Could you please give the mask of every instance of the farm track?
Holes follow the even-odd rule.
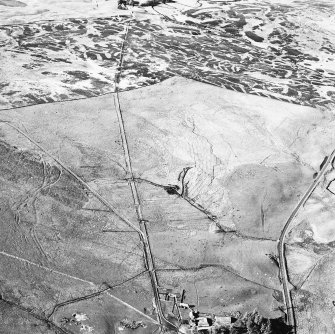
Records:
[[[103,204],[112,212],[118,216],[125,223],[136,231],[139,235],[140,240],[143,242],[145,236],[141,229],[136,226],[125,217],[110,203],[106,199],[100,195],[94,190],[80,177],[61,161],[52,154],[27,134],[15,125],[8,121],[1,121],[0,119],[0,124],[6,125],[12,128],[22,135],[52,159],[66,171],[72,176],[89,191]],[[22,261],[31,265],[35,265],[46,270],[59,274],[64,275],[70,278],[78,280],[91,285],[94,286],[96,285],[92,282],[54,270],[34,263],[28,260],[1,251],[0,254],[17,260]],[[150,317],[134,307],[113,295],[107,290],[105,291],[110,297],[114,299],[137,312],[149,319],[151,322],[156,323],[156,321]]]
[[[129,175],[130,176],[128,180],[131,190],[135,208],[140,228],[140,238],[143,245],[145,265],[150,277],[157,313],[159,323],[163,328],[173,328],[178,331],[178,327],[176,326],[168,320],[166,318],[162,309],[158,288],[159,286],[158,280],[156,272],[154,258],[151,249],[149,237],[146,225],[146,221],[143,216],[142,209],[135,178],[133,172],[127,138],[125,127],[120,104],[119,93],[119,83],[122,71],[123,60],[125,51],[125,45],[127,42],[129,23],[128,23],[125,30],[125,36],[122,44],[120,53],[119,70],[116,75],[115,94],[113,95],[115,111],[116,111],[119,124],[122,143],[124,151],[125,159]]]
[[[128,180],[132,193],[135,207],[139,224],[139,228],[127,220],[127,224],[131,226],[139,235],[143,246],[146,266],[149,273],[157,309],[159,321],[162,326],[175,326],[165,318],[160,302],[158,290],[159,285],[156,273],[154,258],[151,249],[148,231],[147,230],[147,223],[142,214],[142,210],[137,188],[137,181],[134,176],[131,164],[131,159],[128,147],[126,131],[124,126],[124,122],[122,116],[122,110],[120,104],[118,84],[121,76],[125,45],[128,34],[127,28],[125,35],[120,56],[120,63],[119,70],[116,76],[115,94],[113,95],[115,108],[118,118],[128,172],[130,176]],[[306,191],[294,209],[286,222],[281,234],[278,245],[278,250],[284,300],[287,314],[287,321],[292,326],[294,334],[296,332],[296,327],[294,310],[291,293],[289,285],[289,277],[285,252],[285,239],[290,227],[299,211],[305,204],[321,180],[329,166],[335,158],[335,151],[333,151],[326,161],[316,178]],[[99,194],[95,193],[92,189],[88,188],[95,196],[111,210],[117,214],[117,210],[104,200]],[[8,123],[7,124],[23,134],[21,130]],[[154,11],[168,19],[165,15],[160,13],[153,8]],[[73,176],[78,179],[76,175],[70,171]],[[80,179],[82,183],[86,182]],[[41,147],[35,142],[37,146]],[[55,159],[58,163],[60,162]],[[65,168],[68,172],[69,170]]]
[[[299,211],[305,204],[321,180],[329,166],[335,158],[335,149],[328,157],[320,171],[317,176],[313,181],[300,200],[292,212],[287,221],[281,233],[278,245],[278,250],[280,270],[280,275],[282,280],[283,292],[284,301],[287,315],[287,322],[292,328],[293,333],[296,334],[296,323],[293,303],[290,289],[289,284],[289,277],[286,258],[285,251],[285,238],[287,234],[289,228]]]

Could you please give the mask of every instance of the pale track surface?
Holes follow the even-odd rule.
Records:
[[[54,274],[60,275],[74,280],[80,281],[84,283],[88,284],[93,287],[98,287],[96,283],[87,280],[56,270],[50,268],[33,262],[29,260],[10,254],[2,251],[0,251],[1,256],[2,255],[10,258],[39,268],[50,272]],[[107,291],[108,296],[136,312],[143,316],[147,319],[151,321],[153,323],[158,324],[155,320],[139,310],[131,305],[118,298],[109,292]],[[144,273],[143,271],[141,274]]]
[[[285,252],[285,239],[290,226],[294,220],[299,211],[305,204],[323,177],[330,164],[331,164],[335,157],[335,149],[328,157],[322,168],[313,182],[306,191],[292,212],[287,221],[281,233],[278,245],[279,262],[280,266],[280,272],[282,281],[284,301],[287,315],[287,321],[289,325],[293,327],[293,333],[296,333],[296,325],[294,309],[291,293],[289,285],[289,277],[287,264]]]
[[[114,213],[137,232],[138,232],[141,240],[144,236],[143,232],[126,218],[121,215],[115,208],[115,207],[104,198],[100,195],[94,190],[82,179],[61,161],[55,157],[47,150],[28,135],[14,125],[7,121],[0,121],[0,123],[5,124],[9,126],[17,131],[40,149],[57,163],[77,180],[88,190],[102,203],[112,212]],[[79,280],[88,284],[96,286],[95,283],[81,279],[77,277],[66,274],[40,265],[25,259],[17,257],[13,255],[4,252],[0,252],[2,255],[31,264],[52,272],[67,276],[73,279]],[[111,294],[108,292],[106,293],[114,299],[144,316],[152,322],[158,324],[155,320],[150,317],[139,310]]]
[[[128,179],[132,194],[135,208],[141,233],[140,234],[141,238],[140,238],[143,245],[146,268],[149,273],[156,306],[157,314],[159,322],[163,329],[166,327],[171,327],[178,331],[180,330],[165,317],[161,304],[158,289],[159,285],[155,267],[155,264],[151,249],[148,232],[147,233],[146,221],[143,216],[142,208],[132,167],[127,138],[125,127],[120,104],[119,91],[119,82],[122,70],[125,47],[128,38],[129,22],[125,28],[125,36],[121,48],[119,66],[119,71],[116,75],[115,94],[113,95],[114,105],[119,124],[126,164],[130,178]]]
[[[156,303],[158,307],[158,315],[162,322],[167,321],[165,318],[160,306],[158,291],[157,292],[158,283],[155,270],[154,260],[151,252],[148,234],[146,228],[146,223],[143,217],[137,189],[131,165],[131,160],[128,148],[126,133],[124,126],[118,93],[118,88],[116,84],[116,93],[113,97],[118,118],[128,171],[130,175],[129,181],[132,192],[139,223],[139,228],[128,220],[120,215],[115,207],[108,202],[95,191],[87,185],[87,183],[83,180],[70,169],[57,159],[51,155],[36,142],[10,123],[8,125],[17,130],[50,156],[60,165],[81,183],[98,199],[111,210],[115,213],[138,233],[145,249],[147,266],[151,276]],[[289,286],[288,270],[286,261],[285,250],[285,240],[288,230],[299,211],[304,205],[317,186],[335,156],[335,151],[328,158],[326,162],[316,178],[307,190],[289,217],[283,229],[279,240],[278,249],[282,282],[283,286],[284,298],[285,306],[287,311],[288,323],[292,325],[296,332],[294,311],[291,294]],[[122,69],[122,61],[123,53],[121,51],[120,68],[120,72]],[[123,51],[125,41],[127,37],[128,30],[127,29],[124,41],[122,45],[122,51]],[[5,254],[8,256],[13,256],[9,254]]]

